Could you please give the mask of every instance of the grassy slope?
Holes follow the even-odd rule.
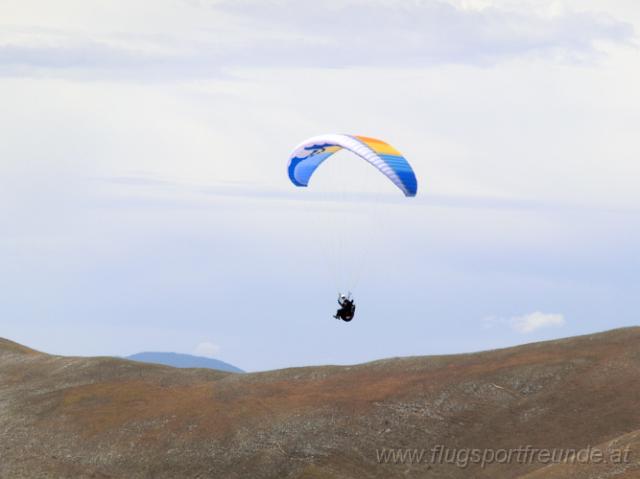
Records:
[[[450,465],[377,464],[376,448],[429,448],[440,443],[448,447],[507,448],[528,445],[547,448],[580,448],[616,440],[638,450],[640,380],[640,328],[628,328],[605,333],[467,355],[391,359],[350,367],[327,366],[289,369],[239,375],[200,369],[177,369],[112,358],[69,358],[43,354],[0,339],[0,431],[2,454],[0,477],[186,478],[190,477],[261,478],[418,478],[527,478],[599,477],[603,466],[531,465],[513,464],[463,469]],[[603,467],[612,478],[640,477],[638,458],[631,453],[632,465]]]

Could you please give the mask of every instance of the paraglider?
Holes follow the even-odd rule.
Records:
[[[288,167],[288,175],[291,182],[298,187],[308,187],[311,178],[316,170],[324,161],[337,152],[343,149],[349,151],[372,165],[398,188],[407,198],[416,196],[418,187],[416,176],[412,167],[400,152],[386,142],[370,137],[341,134],[327,134],[310,138],[297,145],[289,158]],[[348,322],[352,320],[355,314],[355,304],[350,294],[348,296],[340,295],[338,301],[340,308],[333,317]]]
[[[334,316],[334,318],[344,320],[342,321],[348,322],[352,320],[354,316],[355,312],[355,305],[354,300],[349,296],[340,295],[338,299],[338,303],[340,307]]]

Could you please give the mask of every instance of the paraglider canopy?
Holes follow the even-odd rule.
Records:
[[[326,266],[334,277],[338,291],[355,290],[367,265],[366,256],[375,246],[373,225],[383,216],[375,214],[380,190],[376,190],[374,194],[363,195],[362,183],[370,177],[374,179],[379,174],[367,175],[365,171],[356,170],[352,173],[347,167],[349,154],[336,160],[336,174],[326,188],[319,188],[318,198],[324,195],[327,207],[313,209],[319,214],[314,219],[314,226],[323,228],[313,236],[313,241],[325,246]],[[363,160],[371,165],[407,197],[416,197],[418,186],[414,170],[401,153],[386,142],[370,137],[341,134],[326,134],[310,138],[297,145],[289,157],[287,172],[290,180],[296,187],[307,187],[317,168],[327,159],[343,149],[350,152],[357,161]],[[333,317],[349,322],[355,317],[355,301],[349,296],[338,296],[340,308]]]
[[[342,149],[349,150],[375,167],[399,188],[406,196],[411,197],[415,196],[417,192],[417,181],[414,171],[402,154],[390,145],[380,140],[362,136],[355,136],[340,134],[328,134],[309,138],[295,148],[289,159],[288,170],[289,178],[294,185],[301,187],[307,187],[311,177],[319,165],[330,156]]]

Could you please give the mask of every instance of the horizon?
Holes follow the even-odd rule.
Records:
[[[178,368],[183,368],[183,366],[177,366],[154,361],[146,361],[132,358],[145,354],[152,354],[171,355],[203,359],[222,363],[237,368],[241,374],[264,373],[287,369],[313,368],[320,367],[351,367],[362,366],[383,361],[424,358],[453,357],[502,351],[509,349],[517,349],[528,346],[582,338],[588,336],[603,335],[627,329],[640,329],[640,325],[631,325],[622,327],[598,331],[572,336],[565,336],[537,341],[533,341],[495,348],[475,351],[455,352],[433,355],[419,355],[384,357],[371,359],[363,362],[338,364],[327,363],[323,364],[291,365],[281,368],[254,370],[245,370],[218,357],[199,355],[195,353],[182,353],[171,351],[139,351],[126,356],[115,356],[111,355],[99,356],[71,356],[63,354],[55,354],[62,357],[90,358],[105,357],[129,360],[139,362],[146,362]],[[0,340],[7,341],[15,345],[27,348],[41,354],[54,355],[50,352],[32,349],[27,345],[15,342],[8,338],[0,338]],[[228,371],[219,368],[219,371],[235,373],[237,371]],[[204,366],[190,366],[187,368],[201,368]],[[218,368],[204,367],[212,370]]]

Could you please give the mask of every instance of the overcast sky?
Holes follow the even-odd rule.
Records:
[[[640,241],[640,149],[638,131],[640,120],[640,4],[634,0],[332,0],[323,2],[283,0],[58,0],[0,0],[0,335],[50,353],[82,355],[125,355],[148,350],[209,354],[248,370],[315,364],[360,362],[384,357],[474,351],[637,324],[640,294],[638,245]],[[306,137],[329,132],[360,134],[386,139],[408,157],[421,183],[418,198],[407,200],[370,167],[341,154],[323,166],[308,191],[292,187],[285,166],[291,149]],[[350,225],[344,253],[364,264],[356,292],[358,316],[350,325],[333,320],[336,287],[330,246],[343,226]],[[365,191],[381,197],[372,222],[366,194],[354,182],[355,200],[339,205],[321,195],[339,180],[367,177]]]

